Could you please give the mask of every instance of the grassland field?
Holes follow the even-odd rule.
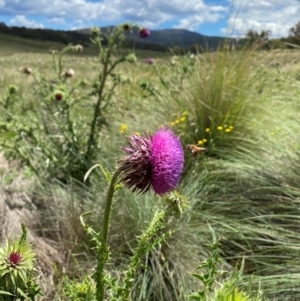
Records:
[[[241,286],[252,296],[261,288],[267,301],[300,300],[300,240],[299,236],[300,222],[300,50],[289,50],[255,51],[251,48],[237,52],[223,50],[191,56],[187,55],[174,58],[172,54],[144,51],[136,52],[137,60],[135,64],[123,63],[117,71],[128,77],[129,81],[118,86],[112,98],[112,105],[107,118],[109,124],[101,133],[103,143],[94,164],[101,163],[109,172],[114,170],[127,134],[135,132],[154,131],[163,125],[172,128],[179,136],[184,146],[190,142],[210,148],[208,153],[195,158],[185,149],[185,169],[178,189],[187,199],[187,208],[179,220],[172,220],[169,227],[175,231],[167,244],[149,255],[152,270],[142,269],[135,278],[137,289],[132,292],[132,300],[173,301],[188,300],[187,294],[198,289],[198,284],[190,275],[194,268],[208,256],[208,247],[211,237],[207,224],[213,228],[220,240],[220,252],[223,262],[222,269],[230,271],[245,258],[244,278]],[[73,279],[82,279],[93,267],[95,254],[79,222],[79,215],[89,210],[95,211],[95,220],[101,220],[102,208],[106,185],[105,179],[100,177],[97,183],[88,188],[82,184],[63,185],[53,182],[47,184],[34,175],[29,178],[16,161],[8,162],[2,154],[0,165],[0,222],[4,224],[0,232],[0,241],[19,232],[20,222],[26,223],[37,254],[38,270],[45,296],[40,300],[70,300],[65,296],[64,288]],[[43,75],[50,81],[54,80],[53,69],[53,57],[48,51],[51,46],[61,50],[65,45],[34,41],[0,35],[0,98],[4,96],[9,85],[16,85],[22,102],[21,107],[34,108],[39,100],[34,93],[35,77],[21,73],[20,68],[27,66]],[[154,194],[138,196],[121,190],[117,195],[112,215],[110,246],[114,260],[109,267],[116,275],[135,246],[137,237],[146,226],[156,208],[157,199]],[[92,82],[102,66],[96,61],[97,52],[90,46],[81,53],[66,55],[63,61],[63,69],[72,68],[76,72],[70,83],[85,79],[87,84],[83,90],[78,92],[78,100],[85,91],[92,90]],[[74,113],[79,118],[82,114],[88,115],[96,97],[86,98],[87,92]],[[156,92],[151,95],[151,89],[141,89],[142,83],[149,84]],[[155,59],[153,66],[145,62],[149,56]],[[116,57],[126,50],[114,53]],[[163,85],[161,78],[168,84]]]

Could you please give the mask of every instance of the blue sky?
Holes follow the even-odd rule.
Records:
[[[273,38],[287,36],[290,28],[300,21],[300,0],[100,0],[0,0],[0,20],[10,26],[22,26],[36,28],[47,28],[67,30],[97,26],[113,25],[125,22],[131,22],[150,29],[181,28],[198,32],[205,35],[226,36],[232,36],[241,37],[250,29],[259,31],[264,30],[270,30]]]

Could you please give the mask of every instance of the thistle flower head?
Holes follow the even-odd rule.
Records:
[[[63,100],[64,98],[64,92],[60,91],[61,90],[56,90],[55,92],[54,90],[53,96],[54,100],[59,101]]]
[[[10,293],[14,294],[18,294],[18,291],[26,291],[27,281],[31,274],[34,267],[34,264],[33,264],[35,256],[31,248],[31,245],[27,242],[26,237],[26,232],[24,232],[20,239],[15,241],[11,242],[7,240],[6,245],[0,247],[0,283],[4,286],[0,288]]]
[[[20,264],[22,260],[22,257],[19,251],[13,251],[8,255],[7,262],[7,263],[11,265],[12,266],[16,266]]]
[[[149,36],[150,34],[150,30],[145,28],[141,28],[139,31],[139,34],[141,38],[145,38]]]
[[[175,189],[180,179],[181,173],[182,172],[184,159],[182,146],[177,136],[170,130],[162,128],[153,135],[145,134],[145,137],[134,134],[127,136],[128,147],[124,147],[122,150],[128,154],[121,161],[121,179],[125,186],[135,191],[142,193],[149,191],[151,187],[158,195],[163,195]]]
[[[148,58],[147,61],[147,63],[151,65],[154,64],[154,59],[152,58]]]

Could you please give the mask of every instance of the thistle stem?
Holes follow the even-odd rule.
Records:
[[[113,196],[115,191],[115,187],[119,174],[120,176],[121,171],[120,167],[119,169],[117,169],[112,178],[110,184],[107,195],[106,200],[105,206],[104,217],[102,228],[102,236],[103,240],[106,244],[107,241],[107,238],[110,220],[110,214],[112,206]]]
[[[111,180],[107,194],[105,205],[101,236],[102,240],[102,246],[98,253],[96,275],[96,291],[97,301],[104,301],[104,280],[103,273],[105,264],[108,258],[108,253],[107,240],[108,232],[110,224],[110,218],[112,206],[113,198],[118,177],[121,172],[120,168],[116,170]]]

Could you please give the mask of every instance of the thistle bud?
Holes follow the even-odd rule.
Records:
[[[125,60],[131,63],[135,63],[137,59],[135,54],[133,53],[129,53],[131,54],[127,55],[125,59],[127,59]]]
[[[32,73],[32,69],[30,67],[26,66],[27,67],[21,67],[20,70],[21,72],[27,75],[30,75]]]
[[[54,100],[59,101],[63,100],[64,98],[64,93],[62,91],[58,90],[56,90],[53,95]]]
[[[9,94],[12,95],[18,92],[18,87],[15,85],[10,85],[8,89]]]
[[[78,52],[82,52],[83,50],[83,46],[79,44],[78,43],[75,47],[75,51]]]
[[[132,27],[128,24],[126,23],[122,25],[123,30],[125,31],[129,31],[131,28]]]
[[[92,36],[99,36],[100,32],[100,28],[98,27],[92,27],[90,31]]]
[[[63,74],[64,77],[66,78],[70,78],[74,76],[75,75],[75,71],[71,68],[70,68],[66,70],[65,70]]]
[[[58,52],[57,48],[53,47],[52,46],[49,50],[49,53],[52,54],[58,53]]]

